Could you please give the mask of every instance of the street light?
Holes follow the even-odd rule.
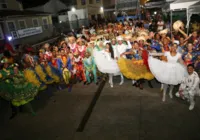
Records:
[[[100,12],[103,13],[104,11],[103,7],[100,7]]]
[[[12,41],[12,36],[9,36],[7,37],[8,41]]]
[[[75,12],[76,10],[73,6],[71,10],[73,12]]]
[[[155,10],[154,14],[156,15],[157,13]]]

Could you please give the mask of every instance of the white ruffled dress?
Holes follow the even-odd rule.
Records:
[[[99,71],[103,73],[118,75],[120,74],[120,70],[116,61],[117,60],[115,60],[111,58],[111,54],[107,52],[104,50],[98,51],[100,50],[94,49],[93,52],[95,62]]]
[[[181,82],[188,74],[185,66],[178,62],[179,58],[181,58],[181,54],[177,53],[176,56],[171,56],[170,52],[165,52],[165,54],[164,54],[167,58],[168,62],[165,62],[152,57],[153,56],[149,56],[148,60],[149,66],[150,69],[152,73],[159,82],[166,84],[173,85],[177,85],[181,83]]]

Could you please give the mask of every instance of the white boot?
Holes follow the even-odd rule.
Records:
[[[161,92],[162,92],[164,88],[164,84],[161,84],[161,89],[160,87]]]
[[[169,95],[171,99],[173,98],[173,94],[172,94],[174,86],[172,85],[170,85],[170,90]]]
[[[162,101],[165,102],[166,98],[166,93],[164,91],[163,94]]]
[[[195,105],[195,103],[190,103],[189,110],[193,110]]]
[[[113,88],[113,77],[111,73],[109,76],[109,83],[111,88]]]
[[[162,101],[165,102],[166,98],[166,94],[168,86],[167,84],[163,84],[163,94]]]
[[[172,100],[173,96],[171,92],[170,91],[169,95]]]
[[[190,99],[189,97],[190,103],[189,110],[193,110],[195,105],[194,96],[191,96],[190,94]]]
[[[124,78],[122,74],[120,75],[121,77],[121,82],[118,84],[121,85],[124,83]]]
[[[113,88],[113,84],[110,84],[110,87]]]

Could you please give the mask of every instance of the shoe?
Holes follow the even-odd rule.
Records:
[[[152,84],[150,84],[152,83],[148,81],[148,86],[151,88],[153,88]]]
[[[71,92],[72,90],[72,86],[71,86],[68,88],[68,92]]]
[[[135,83],[133,84],[132,85],[132,86],[136,87],[136,83]]]
[[[143,90],[143,85],[141,83],[139,86],[140,90]]]
[[[10,118],[9,119],[11,120],[16,117],[18,113],[17,112],[13,112]]]
[[[60,86],[57,87],[59,88],[57,89],[62,90],[62,87]]]
[[[82,83],[85,85],[88,83],[86,82]]]
[[[118,84],[121,85],[125,82],[123,81],[122,81]]]
[[[113,84],[110,84],[111,88],[113,88]]]
[[[90,85],[92,83],[88,82],[87,81],[86,85]]]
[[[189,109],[190,111],[194,109],[194,107],[195,103],[191,103],[193,104],[190,104]]]

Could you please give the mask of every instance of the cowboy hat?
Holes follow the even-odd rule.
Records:
[[[165,29],[161,31],[160,30],[159,34],[167,34],[168,33],[168,29]]]

